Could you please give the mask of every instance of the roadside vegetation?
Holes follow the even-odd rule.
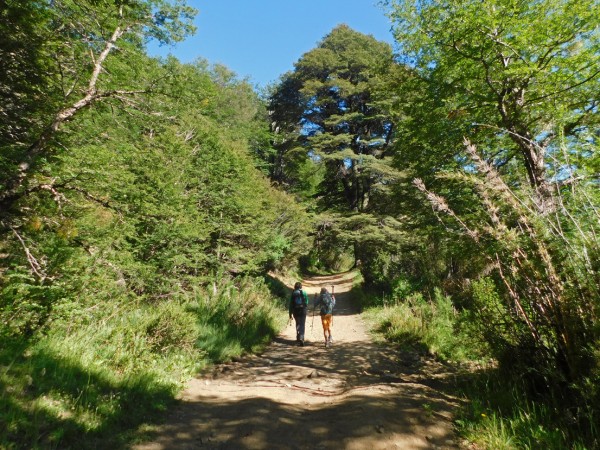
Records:
[[[354,292],[376,328],[388,340],[447,360],[480,363],[458,386],[466,405],[456,423],[461,436],[480,448],[600,448],[600,381],[600,206],[598,137],[600,133],[600,19],[596,0],[382,2],[393,26],[396,48],[340,24],[275,84],[260,94],[226,68],[200,59],[190,64],[148,57],[144,47],[151,38],[170,45],[193,33],[194,9],[177,0],[62,0],[31,2],[7,0],[1,14],[0,119],[0,448],[72,448],[126,446],[133,430],[161,415],[192,373],[212,362],[227,360],[261,347],[277,332],[286,290],[272,274],[358,270],[364,284]]]
[[[125,448],[136,428],[161,416],[190,377],[208,364],[232,359],[266,344],[278,330],[282,303],[263,280],[268,271],[293,266],[299,254],[292,244],[303,244],[310,228],[306,212],[287,194],[272,187],[262,172],[258,151],[269,147],[266,107],[250,86],[225,68],[202,61],[184,65],[174,59],[156,60],[145,55],[143,39],[152,37],[168,43],[180,40],[190,31],[194,10],[174,2],[86,2],[63,0],[52,2],[8,2],[0,23],[3,41],[0,75],[3,121],[0,143],[0,448]]]
[[[539,393],[532,393],[527,379],[512,375],[497,364],[484,340],[473,335],[474,330],[468,321],[468,316],[460,313],[452,307],[450,297],[441,298],[439,294],[425,301],[420,293],[402,300],[392,297],[385,297],[364,293],[355,296],[363,299],[364,315],[374,333],[384,339],[400,346],[403,351],[435,357],[452,365],[456,373],[451,393],[462,400],[463,405],[455,417],[456,430],[465,441],[484,449],[533,449],[537,448],[562,449],[585,449],[594,448],[599,435],[595,404],[585,402],[580,410],[563,410],[564,402],[559,398],[549,398]]]
[[[156,304],[108,302],[86,313],[86,317],[75,322],[57,318],[39,335],[26,339],[4,337],[0,358],[0,380],[3,390],[0,406],[2,425],[1,448],[125,448],[137,427],[161,418],[187,380],[207,365],[232,359],[259,348],[275,335],[285,314],[264,284],[247,279],[238,285],[229,281],[216,287],[216,291],[200,289],[187,295]]]
[[[560,0],[475,2],[470,0],[424,2],[384,1],[397,44],[396,55],[386,44],[339,25],[314,48],[302,56],[270,97],[278,132],[273,177],[304,193],[309,179],[317,218],[313,261],[352,260],[362,273],[366,295],[363,304],[386,338],[454,361],[471,360],[493,361],[489,368],[477,373],[461,388],[468,406],[456,424],[464,437],[484,448],[598,448],[600,387],[598,322],[600,231],[598,166],[600,27],[596,1],[574,3]]]

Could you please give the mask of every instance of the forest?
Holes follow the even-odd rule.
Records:
[[[0,0],[0,448],[116,448],[129,446],[138,428],[161,418],[188,380],[203,367],[260,349],[276,336],[286,318],[286,290],[276,276],[358,271],[362,282],[354,288],[355,298],[386,339],[401,346],[420,348],[440,359],[474,368],[455,388],[466,401],[455,421],[456,432],[478,448],[600,449],[600,17],[598,0],[382,1],[394,32],[395,47],[341,24],[327,34],[273,85],[260,92],[226,67],[200,58],[192,63],[148,56],[149,41],[173,44],[194,33],[195,10],[181,0]]]

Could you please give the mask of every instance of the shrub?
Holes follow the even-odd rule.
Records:
[[[373,323],[376,331],[381,332],[388,340],[405,345],[424,347],[428,352],[436,354],[443,358],[450,359],[464,359],[478,355],[476,351],[471,347],[466,335],[458,329],[459,316],[452,303],[450,297],[443,295],[440,290],[435,290],[434,298],[428,301],[419,293],[409,296],[404,302],[400,302],[388,307],[379,307],[371,308],[368,312],[368,316]]]

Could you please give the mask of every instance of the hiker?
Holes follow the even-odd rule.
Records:
[[[296,341],[302,346],[304,346],[304,339],[307,310],[309,301],[308,296],[304,290],[302,290],[302,286],[300,282],[296,282],[291,296],[289,308],[289,318],[294,317],[296,325]]]
[[[325,342],[325,347],[330,346],[333,342],[331,329],[333,320],[333,309],[335,305],[335,298],[333,294],[329,292],[324,286],[321,290],[319,295],[315,299],[313,313],[314,315],[314,309],[318,306],[320,306],[320,314],[322,323]]]

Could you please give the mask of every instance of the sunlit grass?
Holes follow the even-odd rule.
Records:
[[[228,360],[266,344],[275,334],[283,316],[280,301],[273,299],[264,285],[250,279],[239,283],[225,282],[214,290],[198,290],[187,296],[155,304],[116,302],[104,305],[91,320],[78,323],[59,323],[30,340],[18,339],[6,340],[0,354],[0,448],[114,448],[125,445],[137,427],[154,421],[162,415],[191,376],[211,362]]]
[[[488,413],[470,414],[474,412],[468,406],[463,416],[456,421],[460,433],[469,441],[481,448],[490,449],[505,449],[509,450],[526,449],[535,449],[562,450],[576,448],[583,449],[587,447],[576,439],[573,443],[572,437],[556,425],[557,420],[546,405],[536,405],[531,402],[524,401],[514,405],[509,412],[503,413],[488,410]],[[490,403],[494,403],[492,398]]]
[[[464,398],[463,406],[458,413],[455,421],[458,434],[471,446],[478,449],[502,450],[540,449],[549,450],[594,449],[600,447],[599,421],[595,419],[593,404],[586,411],[580,410],[577,419],[564,409],[560,401],[542,397],[536,402],[525,396],[526,388],[520,380],[510,380],[500,375],[495,365],[487,369],[469,374],[462,374],[454,395]],[[481,356],[481,350],[473,351],[478,348],[478,343],[471,342],[468,335],[461,334],[460,315],[455,313],[448,303],[449,299],[438,296],[433,302],[426,302],[418,295],[403,301],[367,308],[365,316],[376,334],[411,351],[428,352],[444,359],[467,362]],[[371,299],[370,304],[380,304],[383,302]]]
[[[395,303],[389,306],[379,306],[368,308],[365,315],[371,324],[374,331],[381,334],[388,340],[406,346],[414,346],[425,347],[427,351],[447,359],[467,359],[470,350],[463,338],[456,330],[456,314],[452,306],[450,299],[438,293],[432,301],[425,301],[418,293],[405,301]]]

